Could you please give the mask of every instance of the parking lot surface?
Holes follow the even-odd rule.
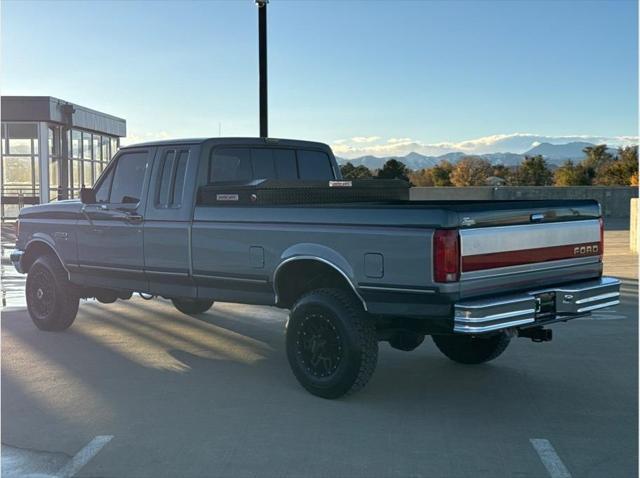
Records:
[[[401,352],[381,343],[377,370],[366,389],[345,399],[328,401],[310,395],[299,386],[289,369],[284,350],[285,310],[220,303],[198,318],[182,315],[168,301],[135,299],[108,305],[83,301],[75,325],[65,333],[39,333],[18,301],[2,313],[2,412],[3,476],[22,476],[29,473],[92,477],[284,477],[288,476],[405,477],[548,477],[559,471],[576,477],[628,477],[637,475],[638,425],[638,338],[637,257],[628,253],[628,231],[606,232],[606,273],[624,279],[622,303],[613,309],[554,327],[554,341],[540,344],[515,338],[505,353],[491,364],[467,367],[447,360],[429,340],[412,353]],[[549,444],[552,453],[545,463],[540,445]]]

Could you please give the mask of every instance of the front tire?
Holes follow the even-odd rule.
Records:
[[[488,336],[452,335],[433,335],[432,338],[439,350],[450,359],[456,362],[464,364],[481,364],[493,360],[502,354],[510,343],[510,337],[504,333],[500,333]]]
[[[59,260],[54,255],[46,255],[38,258],[29,270],[26,282],[26,299],[29,315],[38,329],[46,331],[63,331],[70,327],[74,321],[79,307],[79,298],[75,286],[69,282],[67,274]]]
[[[171,299],[174,306],[181,312],[187,315],[195,315],[203,313],[209,310],[212,306],[214,302],[213,300],[203,299],[175,298]]]
[[[334,399],[357,391],[364,387],[374,372],[377,362],[378,344],[374,322],[366,314],[362,306],[351,293],[337,289],[320,289],[308,293],[298,300],[291,311],[287,327],[286,347],[288,360],[294,374],[303,387],[312,394],[323,398]]]

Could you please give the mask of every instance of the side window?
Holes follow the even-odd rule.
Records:
[[[273,149],[273,156],[278,180],[279,179],[298,179],[298,173],[295,150],[279,149]]]
[[[156,206],[163,208],[177,208],[181,206],[184,186],[186,167],[189,155],[189,151],[185,150],[170,150],[165,152],[160,165],[160,171],[156,196]]]
[[[298,150],[298,166],[300,179],[309,180],[325,180],[334,179],[334,175],[329,157],[326,153],[318,151]]]
[[[189,156],[189,151],[184,150],[179,152],[176,166],[175,179],[173,186],[172,207],[181,207],[183,200],[184,182],[185,184],[187,163]]]
[[[170,193],[172,176],[174,172],[175,154],[175,150],[171,150],[166,152],[165,153],[160,164],[161,170],[159,181],[156,202],[157,205],[161,207],[168,207],[170,200]]]
[[[210,163],[209,183],[227,181],[243,181],[250,180],[252,175],[251,160],[251,150],[240,148],[221,148],[214,150]]]
[[[98,203],[105,203],[109,202],[109,196],[113,174],[114,169],[112,166],[109,170],[104,178],[99,185],[95,191],[96,195],[96,199]]]
[[[118,204],[123,203],[138,203],[140,199],[142,188],[147,166],[147,158],[148,154],[146,152],[124,153],[118,160],[113,179],[110,198],[110,202]]]

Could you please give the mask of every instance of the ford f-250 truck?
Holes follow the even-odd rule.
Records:
[[[377,180],[367,183],[343,181],[330,147],[314,142],[252,138],[216,138],[145,143],[122,148],[92,187],[81,191],[81,200],[68,200],[21,209],[16,251],[10,256],[18,272],[27,273],[26,298],[30,315],[37,328],[48,331],[66,330],[74,321],[82,297],[106,303],[129,298],[135,292],[168,298],[185,314],[204,313],[217,301],[274,306],[290,310],[286,333],[286,353],[295,376],[311,394],[333,399],[364,387],[376,367],[379,341],[387,341],[398,350],[413,350],[430,334],[438,349],[453,361],[468,364],[488,362],[501,354],[515,335],[541,341],[552,339],[548,324],[579,317],[619,303],[619,280],[602,276],[603,226],[599,205],[594,201],[411,201],[378,195]]]

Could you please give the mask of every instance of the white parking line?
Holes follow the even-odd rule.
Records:
[[[546,439],[530,439],[530,441],[548,472],[551,478],[573,478],[557,454],[550,442]]]
[[[68,478],[72,477],[86,465],[114,436],[109,435],[97,436],[73,456],[71,460],[62,468],[58,471],[57,476],[61,478]]]

